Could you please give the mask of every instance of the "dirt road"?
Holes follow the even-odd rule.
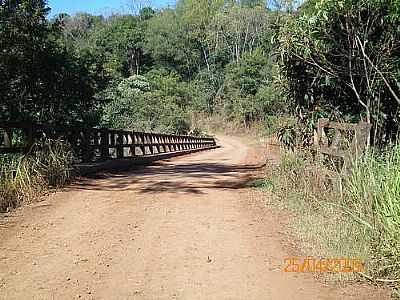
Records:
[[[0,222],[0,299],[171,299],[345,299],[381,299],[379,295],[372,295],[370,288],[354,286],[345,289],[326,285],[307,274],[282,273],[283,258],[296,254],[288,245],[283,222],[272,210],[263,206],[261,197],[257,198],[246,184],[255,173],[260,162],[260,153],[236,138],[220,138],[222,148],[162,162],[152,166],[123,173],[105,175],[83,180],[37,204],[27,206],[14,212]]]

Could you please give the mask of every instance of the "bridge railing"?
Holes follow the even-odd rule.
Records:
[[[182,152],[190,150],[211,148],[216,146],[215,138],[184,135],[163,134],[101,128],[56,127],[52,126],[29,122],[0,122],[0,154],[9,153],[24,153],[29,152],[34,142],[43,138],[62,139],[69,142],[74,149],[79,159],[83,162],[87,162],[103,160],[149,156],[165,153]]]

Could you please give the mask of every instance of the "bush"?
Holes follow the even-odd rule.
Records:
[[[111,87],[108,92],[108,97],[112,100],[104,107],[103,125],[108,127],[117,128],[130,129],[138,131],[153,131],[167,133],[176,133],[180,134],[185,133],[189,130],[190,126],[187,120],[186,108],[188,95],[186,87],[174,73],[160,74],[156,72],[147,74],[148,79],[142,76],[131,76],[130,78],[122,80],[116,87]]]

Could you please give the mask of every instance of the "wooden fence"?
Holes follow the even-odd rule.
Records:
[[[356,124],[332,122],[327,119],[318,119],[318,125],[317,132],[314,138],[314,146],[317,153],[328,155],[332,157],[340,158],[343,160],[343,164],[341,168],[341,173],[345,175],[350,173],[352,162],[360,156],[365,151],[371,129],[371,124],[363,122]]]
[[[113,159],[143,157],[166,153],[181,152],[198,149],[208,149],[216,146],[215,138],[180,135],[162,134],[109,129],[103,128],[87,128],[67,127],[57,128],[52,126],[28,122],[0,122],[0,154],[9,153],[24,153],[29,152],[34,142],[42,138],[62,139],[68,141],[74,149],[79,159],[83,162],[89,162]]]

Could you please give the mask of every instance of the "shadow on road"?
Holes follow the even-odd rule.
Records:
[[[166,192],[181,193],[202,194],[206,193],[206,189],[212,188],[225,189],[237,189],[246,187],[249,182],[255,179],[265,165],[232,165],[220,163],[190,163],[172,164],[163,162],[146,167],[138,167],[129,171],[109,173],[102,173],[83,178],[70,187],[73,190],[88,190],[111,191],[134,191],[140,193],[155,193]]]

